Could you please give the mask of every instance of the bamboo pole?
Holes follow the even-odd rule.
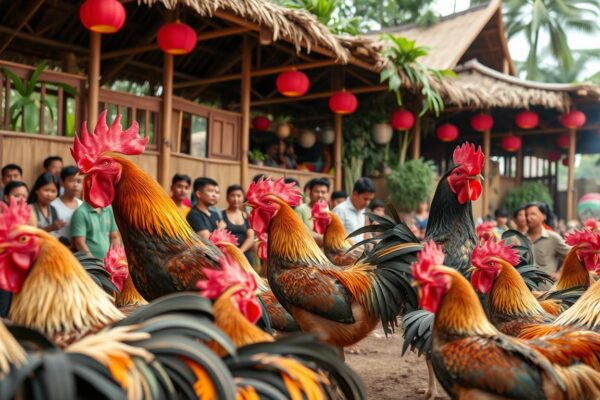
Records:
[[[416,114],[415,126],[414,124],[413,131],[412,152],[412,158],[413,160],[417,160],[420,156],[421,138],[421,119],[418,114],[417,116]]]
[[[490,170],[491,144],[491,134],[489,130],[483,132],[483,145],[484,147],[483,151],[485,155],[484,164],[484,170],[483,172],[484,178],[482,196],[482,218],[486,217],[488,213],[489,190]]]
[[[252,61],[251,46],[248,35],[243,37],[242,62],[241,97],[240,101],[242,117],[241,144],[240,148],[241,150],[241,173],[240,180],[242,187],[246,188],[250,185],[248,156],[250,140],[250,122],[251,78],[250,74]]]
[[[335,178],[334,182],[335,190],[342,190],[342,130],[342,115],[338,114],[334,114],[334,119],[335,134],[334,155]]]
[[[164,54],[163,78],[162,127],[162,136],[161,145],[159,148],[160,156],[159,179],[160,183],[167,191],[169,184],[171,148],[172,134],[172,116],[173,84],[174,56],[170,54]]]
[[[569,137],[568,160],[568,166],[567,197],[566,201],[567,213],[567,222],[573,219],[575,199],[574,176],[574,162],[576,147],[576,129],[569,129],[568,132]]]
[[[98,117],[99,86],[100,76],[100,63],[101,41],[101,34],[96,32],[90,32],[90,47],[89,51],[90,55],[89,59],[88,78],[88,111],[87,120],[89,129],[95,129]]]

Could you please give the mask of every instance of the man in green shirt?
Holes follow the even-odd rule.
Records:
[[[323,199],[327,202],[330,185],[329,180],[324,178],[314,178],[307,183],[309,199],[309,203],[304,203],[295,208],[295,211],[302,220],[309,230],[319,246],[323,246],[323,235],[317,233],[313,231],[312,208],[318,201]]]
[[[88,202],[84,202],[73,214],[71,221],[71,233],[72,243],[78,251],[82,251],[97,258],[104,259],[111,244],[119,242],[119,236],[113,213],[112,206],[94,209]]]

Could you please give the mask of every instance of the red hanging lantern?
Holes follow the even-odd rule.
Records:
[[[267,131],[269,128],[270,124],[270,120],[265,116],[257,116],[253,118],[252,123],[253,128],[258,131]]]
[[[569,165],[569,157],[566,157],[562,159],[562,162],[563,166],[568,167]]]
[[[126,16],[126,12],[124,7],[118,0],[86,0],[81,6],[79,10],[80,19],[82,23],[88,30],[99,33],[113,33],[118,31],[124,24]]]
[[[530,111],[521,111],[515,118],[515,123],[519,128],[524,129],[531,129],[537,127],[539,121],[539,117],[536,112]]]
[[[586,121],[586,117],[584,113],[580,111],[575,110],[570,112],[563,114],[560,119],[561,124],[566,128],[571,129],[577,129],[583,126]]]
[[[350,114],[357,110],[358,102],[356,96],[353,94],[344,90],[332,94],[329,100],[329,106],[332,112],[339,114]]]
[[[521,137],[514,135],[508,135],[510,136],[506,136],[502,137],[501,141],[501,145],[504,150],[508,152],[514,152],[518,150],[521,146]]]
[[[567,149],[569,148],[569,135],[566,133],[562,133],[564,134],[560,134],[557,138],[557,143],[560,148]]]
[[[177,21],[177,22],[165,24],[159,30],[157,36],[158,45],[163,52],[174,55],[181,55],[190,53],[195,47],[197,43],[197,35],[194,29],[190,26]]]
[[[402,131],[409,130],[414,124],[414,117],[411,112],[406,110],[401,109],[392,113],[390,120],[391,125],[394,129]]]
[[[494,121],[492,116],[484,113],[480,113],[471,117],[470,123],[472,128],[477,132],[481,132],[490,131],[493,126]]]
[[[459,134],[458,129],[456,126],[450,123],[446,123],[439,126],[436,130],[436,135],[439,140],[443,142],[451,142],[457,139]]]
[[[308,78],[306,74],[300,71],[294,70],[290,70],[279,74],[276,80],[276,85],[277,89],[283,96],[290,97],[297,97],[302,96],[308,91],[310,83]]]
[[[558,161],[561,159],[562,155],[559,151],[551,151],[548,153],[548,157],[547,157],[549,161],[554,162]]]

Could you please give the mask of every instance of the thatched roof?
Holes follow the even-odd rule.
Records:
[[[572,84],[554,84],[526,81],[509,75],[503,74],[483,65],[476,60],[472,60],[454,69],[459,77],[455,79],[447,79],[437,85],[445,100],[446,103],[465,108],[491,108],[496,107],[517,109],[538,106],[565,111],[571,107],[573,99],[577,97],[589,99],[593,101],[600,101],[600,88],[592,83]]]
[[[291,9],[277,5],[268,0],[138,0],[138,2],[150,5],[161,2],[167,9],[173,9],[179,4],[190,7],[200,15],[206,17],[211,17],[220,12],[230,13],[246,21],[251,22],[263,29],[271,32],[273,41],[282,40],[288,41],[294,45],[299,52],[304,47],[309,53],[313,47],[319,47],[329,50],[335,58],[344,63],[348,62],[351,53],[336,36],[331,33],[327,27],[320,23],[314,15],[306,11]]]

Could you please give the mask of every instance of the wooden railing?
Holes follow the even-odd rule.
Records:
[[[86,76],[62,73],[49,70],[43,70],[31,95],[27,96],[27,100],[23,99],[25,93],[19,93],[19,88],[14,87],[13,83],[9,77],[0,69],[0,98],[2,106],[0,110],[0,129],[25,132],[56,136],[72,136],[81,122],[83,106],[81,96],[85,89]],[[24,85],[28,84],[35,67],[4,61],[0,61],[0,68],[6,68],[22,80]],[[66,84],[76,92],[75,96],[69,95],[69,90],[65,90]]]

